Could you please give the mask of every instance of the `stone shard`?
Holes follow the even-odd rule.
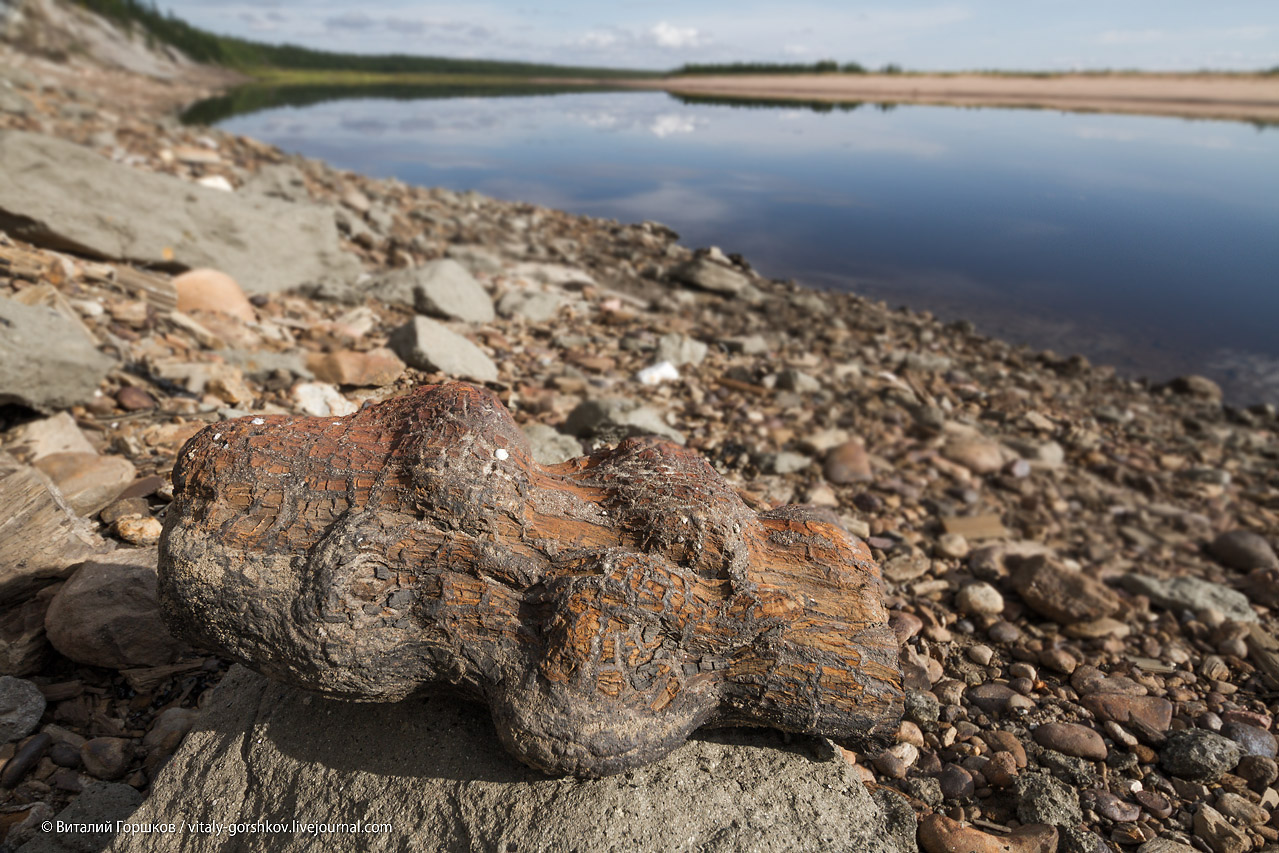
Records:
[[[253,194],[231,193],[197,186],[174,177],[146,172],[113,162],[80,145],[40,134],[6,130],[0,134],[0,226],[13,236],[51,249],[186,268],[211,267],[225,271],[250,293],[274,292],[322,278],[353,279],[361,272],[355,257],[341,250],[332,211],[322,206],[290,203]]]
[[[524,436],[491,392],[459,383],[423,388],[343,418],[246,417],[207,428],[183,447],[174,472],[175,493],[160,546],[160,599],[171,629],[192,642],[216,650],[278,680],[343,699],[395,702],[424,686],[444,684],[488,704],[504,746],[525,763],[556,773],[601,777],[664,757],[700,726],[765,726],[883,746],[902,714],[901,676],[882,598],[880,574],[866,547],[812,507],[783,507],[756,516],[696,453],[656,438],[628,439],[616,448],[547,468],[534,463]]]

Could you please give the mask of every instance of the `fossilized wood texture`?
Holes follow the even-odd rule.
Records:
[[[396,701],[427,684],[450,684],[488,704],[503,744],[522,761],[552,773],[604,776],[662,757],[701,725],[761,725],[864,743],[883,743],[901,716],[901,675],[882,600],[880,573],[866,547],[819,509],[791,506],[756,515],[696,452],[658,439],[628,439],[615,449],[545,468],[534,462],[522,434],[498,399],[485,390],[461,383],[426,387],[343,418],[242,418],[208,427],[185,445],[174,470],[175,495],[160,544],[160,596],[174,633],[228,655],[273,678],[335,697],[367,701]]]

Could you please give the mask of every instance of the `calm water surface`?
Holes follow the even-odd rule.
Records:
[[[819,288],[847,289],[976,324],[986,333],[1115,365],[1128,375],[1162,379],[1193,371],[1217,378],[1235,403],[1279,402],[1279,130],[1236,123],[1035,111],[916,107],[813,110],[682,103],[660,92],[592,93],[528,97],[331,101],[301,108],[281,107],[225,120],[221,126],[359,172],[519,200],[630,222],[654,219],[676,228],[687,246],[713,245],[745,255],[762,273]]]

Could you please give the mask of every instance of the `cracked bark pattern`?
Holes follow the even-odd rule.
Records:
[[[869,746],[886,743],[901,715],[901,676],[882,598],[880,574],[866,547],[820,510],[792,505],[756,515],[696,452],[655,438],[628,439],[616,448],[547,468],[534,463],[522,433],[497,398],[483,389],[460,383],[422,388],[344,418],[246,417],[208,427],[185,444],[174,470],[175,495],[160,544],[160,596],[173,632],[284,682],[354,701],[396,701],[427,685],[449,685],[488,704],[503,744],[521,761],[549,772],[593,776],[613,774],[663,757],[700,726],[767,726]]]

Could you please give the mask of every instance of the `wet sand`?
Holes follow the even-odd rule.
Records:
[[[647,81],[628,81],[627,85],[663,89],[674,94],[715,96],[746,99],[790,99],[806,101],[848,102],[863,101],[998,107],[1033,107],[1075,111],[1161,115],[1279,123],[1279,75],[1142,74],[1090,75],[1065,74],[1051,77],[971,74],[905,74],[893,75],[809,74],[805,75],[757,75],[689,76]]]

